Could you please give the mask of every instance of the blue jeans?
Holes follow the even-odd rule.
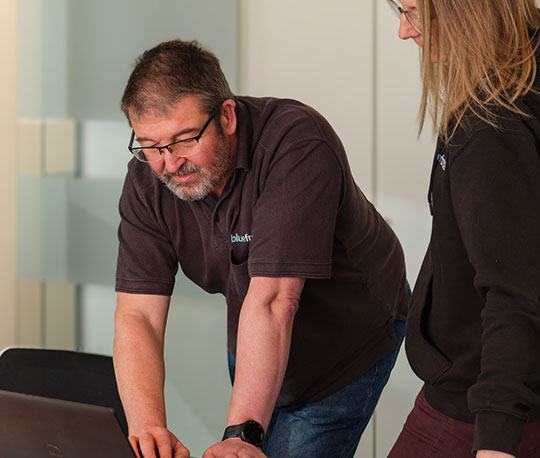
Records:
[[[381,393],[389,378],[405,334],[405,321],[394,321],[394,331],[399,343],[395,349],[380,359],[377,363],[358,379],[341,390],[317,402],[309,403],[296,410],[286,412],[274,409],[263,448],[268,458],[353,458],[362,434],[372,415]],[[231,378],[234,382],[235,363],[234,358],[229,353],[229,367]]]

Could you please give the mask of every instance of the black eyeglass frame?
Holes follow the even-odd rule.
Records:
[[[404,9],[399,5],[397,4],[395,0],[386,0],[392,9],[401,15],[405,15],[407,21],[414,30],[421,34],[423,33],[419,25],[415,25],[411,18],[415,19],[420,25],[421,21],[419,16],[415,14],[410,11]]]
[[[175,154],[171,148],[174,145],[195,140],[198,143],[203,134],[214,118],[220,111],[222,106],[226,99],[220,102],[212,112],[196,136],[176,141],[163,146],[137,147],[132,147],[135,139],[135,133],[133,129],[128,147],[128,149],[135,158],[142,162],[157,162],[163,156],[163,149],[167,149],[170,153],[176,157],[188,157],[197,154],[198,151],[183,155]],[[134,150],[141,152],[145,150],[150,150],[153,149],[157,149],[160,155],[159,158],[154,161],[143,161],[138,156],[139,153],[135,153]]]

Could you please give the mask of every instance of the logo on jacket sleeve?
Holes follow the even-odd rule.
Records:
[[[240,235],[236,233],[237,234],[232,234],[230,235],[231,239],[231,243],[247,243],[252,241],[252,236],[253,235],[249,234]]]

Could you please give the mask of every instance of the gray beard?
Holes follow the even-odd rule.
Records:
[[[208,169],[204,169],[188,161],[183,164],[175,173],[171,173],[166,170],[161,176],[154,172],[157,177],[161,180],[172,193],[182,200],[191,202],[201,200],[205,198],[225,179],[225,175],[229,168],[231,160],[229,151],[226,148],[223,139],[220,140],[218,153],[214,162]],[[180,183],[174,180],[173,176],[178,176],[187,175],[196,171],[198,179],[196,183]]]

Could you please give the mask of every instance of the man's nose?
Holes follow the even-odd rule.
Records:
[[[186,160],[185,158],[176,156],[171,153],[168,148],[163,148],[161,151],[165,166],[166,170],[170,173],[174,173],[184,164]]]
[[[398,35],[400,39],[404,40],[417,37],[419,34],[411,25],[405,16],[405,14],[401,14]]]

